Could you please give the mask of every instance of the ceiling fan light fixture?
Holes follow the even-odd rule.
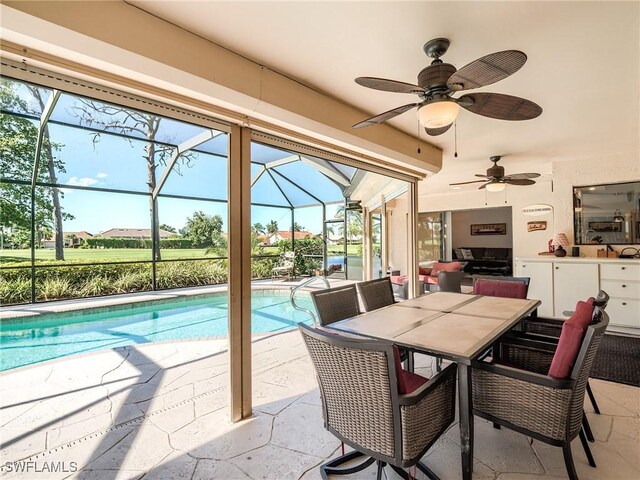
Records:
[[[486,190],[490,192],[500,192],[504,190],[506,186],[505,183],[499,181],[495,181],[486,185]]]
[[[420,124],[424,127],[429,129],[440,128],[447,126],[454,122],[458,115],[460,107],[456,102],[450,99],[442,99],[429,102],[418,109],[418,119]]]

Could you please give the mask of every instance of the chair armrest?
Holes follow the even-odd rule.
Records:
[[[455,381],[457,369],[457,364],[452,363],[434,377],[433,377],[427,382],[409,394],[399,395],[399,404],[403,406],[408,406],[413,405],[419,402],[440,386],[443,382],[447,381],[452,376],[455,386]]]
[[[452,364],[415,391],[410,394],[399,396],[400,417],[402,429],[402,461],[411,462],[422,457],[427,450],[455,420],[456,378],[457,365]]]
[[[548,336],[515,332],[508,332],[499,339],[497,343],[511,345],[524,348],[537,349],[547,351],[554,354],[558,342],[557,338]]]
[[[555,343],[545,341],[538,339],[533,339],[528,336],[518,336],[510,335],[500,339],[494,350],[494,358],[495,358],[518,369],[546,375],[552,362],[557,346]]]
[[[539,334],[556,337],[559,337],[564,321],[556,319],[542,318],[528,318],[521,322],[524,332],[529,333]]]
[[[515,332],[511,331],[500,338],[499,342],[530,348],[536,348],[554,353],[560,338],[546,335],[521,332]]]
[[[558,389],[572,389],[575,384],[575,379],[558,379],[545,375],[500,364],[493,364],[482,362],[474,362],[471,367],[478,370],[483,370],[495,374],[500,375],[533,384]]]

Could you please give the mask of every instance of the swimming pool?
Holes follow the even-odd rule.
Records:
[[[204,297],[190,298],[184,297],[160,304],[132,306],[126,305],[97,313],[48,315],[39,319],[0,322],[0,371],[79,353],[136,344],[179,339],[191,339],[227,336],[227,294],[221,292]],[[252,296],[252,334],[278,332],[295,328],[298,322],[312,323],[308,315],[292,308],[288,291],[265,291],[255,290]],[[311,299],[302,293],[297,293],[296,300],[299,305],[313,310]]]

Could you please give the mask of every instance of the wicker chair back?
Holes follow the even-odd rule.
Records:
[[[352,285],[314,291],[310,293],[317,312],[319,321],[322,326],[326,326],[337,321],[352,317],[360,314],[360,310],[357,295],[356,287]]]
[[[323,409],[323,416],[326,428],[343,441],[357,450],[393,461],[401,446],[395,442],[401,438],[395,435],[399,422],[399,414],[396,373],[395,373],[393,349],[391,342],[367,341],[323,332],[300,324],[299,327],[317,373]]]
[[[389,277],[384,277],[382,278],[361,282],[356,285],[365,310],[367,312],[381,308],[395,303],[391,281]]]

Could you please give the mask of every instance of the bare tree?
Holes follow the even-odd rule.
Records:
[[[61,194],[58,187],[51,187],[51,193],[53,208],[53,231],[55,243],[55,256],[56,260],[64,260],[64,252],[63,215],[60,200]],[[42,155],[44,156],[49,182],[54,185],[58,183],[56,168],[48,125],[45,124],[40,127],[43,129],[42,148]],[[37,87],[26,85],[29,91],[40,107],[40,111],[44,110],[46,104],[46,100],[43,96],[43,92]]]
[[[160,248],[159,223],[157,201],[152,195],[156,187],[156,171],[158,167],[165,166],[175,150],[174,146],[157,142],[157,135],[163,118],[149,113],[134,110],[123,107],[106,104],[86,99],[79,99],[80,103],[76,108],[80,123],[93,127],[98,127],[106,131],[124,135],[131,144],[134,137],[146,141],[143,158],[145,159],[147,167],[147,184],[150,195],[149,202],[149,210],[151,221],[152,242],[156,247],[153,252],[154,260],[160,260]],[[193,152],[185,152],[180,155],[180,163],[176,163],[176,173],[180,174],[179,169],[180,164],[189,166],[193,158]],[[93,133],[94,144],[100,141],[100,133]]]

